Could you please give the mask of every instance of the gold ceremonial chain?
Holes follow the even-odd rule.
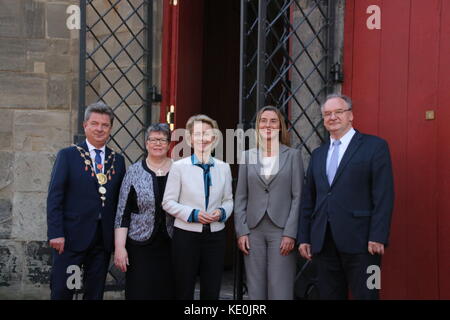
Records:
[[[114,165],[115,161],[115,153],[113,150],[108,157],[104,162],[105,165],[111,161],[111,165],[109,169],[108,169],[106,173],[96,173],[92,162],[90,157],[90,153],[86,151],[78,145],[74,145],[80,153],[80,156],[83,158],[85,166],[85,171],[88,171],[88,165],[91,170],[91,176],[97,178],[97,181],[100,186],[97,191],[100,193],[100,198],[102,201],[102,207],[104,207],[104,203],[106,200],[106,194],[107,190],[105,186],[106,186],[107,182],[112,179],[112,177],[115,173]],[[99,165],[98,169],[102,169],[101,165]]]

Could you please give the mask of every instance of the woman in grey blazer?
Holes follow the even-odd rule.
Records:
[[[237,188],[235,196],[234,219],[239,248],[244,254],[244,260],[249,298],[258,300],[275,299],[293,299],[297,252],[294,248],[298,225],[301,190],[304,172],[302,159],[300,151],[289,147],[289,137],[283,116],[278,109],[272,106],[266,106],[258,112],[256,123],[257,147],[244,152],[245,163],[240,165]]]

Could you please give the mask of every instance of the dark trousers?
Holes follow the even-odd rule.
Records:
[[[67,285],[67,279],[75,273],[67,273],[68,267],[72,265],[79,266],[83,271],[83,289],[84,293],[83,300],[103,300],[104,289],[111,253],[104,250],[103,240],[101,228],[101,224],[99,221],[96,233],[91,244],[87,250],[82,252],[76,252],[65,249],[61,255],[54,249],[52,255],[53,260],[50,283],[51,295],[52,300],[73,300],[74,289],[70,290]]]
[[[171,243],[170,238],[164,238],[159,236],[150,243],[145,245],[132,243],[128,238],[126,245],[130,265],[129,263],[126,274],[125,299],[130,300],[170,300],[174,298],[174,287],[172,262]]]
[[[367,282],[372,273],[367,274],[367,268],[371,265],[375,265],[379,267],[381,263],[381,257],[378,255],[371,255],[370,253],[354,254],[343,253],[338,251],[335,244],[330,227],[328,224],[326,233],[324,245],[321,252],[314,257],[317,263],[318,271],[318,286],[320,299],[333,300],[337,300],[348,299],[349,288],[353,299],[368,300],[377,300],[379,297],[379,289],[369,289]]]
[[[224,262],[226,235],[224,230],[216,232],[211,232],[205,229],[202,233],[186,231],[175,227],[172,241],[176,299],[181,300],[193,300],[194,296],[195,284],[197,275],[200,275],[200,300],[218,300],[219,298]]]

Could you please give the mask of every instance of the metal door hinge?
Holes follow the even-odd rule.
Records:
[[[157,87],[154,85],[150,87],[150,90],[152,102],[161,102],[162,100],[162,95],[159,93],[158,92]]]
[[[344,73],[343,75],[342,65],[339,63],[335,63],[331,68],[330,72],[331,74],[331,78],[334,83],[342,83],[344,79]]]

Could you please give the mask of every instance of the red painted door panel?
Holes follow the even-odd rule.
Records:
[[[439,280],[440,298],[450,300],[450,199],[450,127],[449,123],[450,119],[450,60],[449,56],[450,52],[450,1],[442,1],[442,5],[440,27],[440,39],[439,44],[440,48],[439,61],[439,82],[437,111],[437,158],[436,167],[438,171],[438,176],[436,188],[436,200],[437,204],[436,208],[438,216],[439,266]]]
[[[187,1],[174,1],[164,0],[163,5],[163,37],[162,60],[162,90],[161,121],[165,121],[165,113],[169,111],[172,104],[174,107],[176,128],[183,128],[188,118],[192,115],[201,112],[202,99],[203,33],[203,26],[204,4],[203,0]]]
[[[414,0],[411,4],[411,13],[408,96],[408,112],[406,116],[408,130],[406,170],[408,174],[407,185],[407,210],[408,242],[407,250],[410,263],[414,263],[414,268],[407,268],[408,276],[408,293],[407,298],[438,298],[438,268],[437,215],[435,198],[437,173],[435,164],[437,155],[436,136],[436,121],[425,121],[425,110],[437,108],[437,83],[439,48],[439,20],[440,0],[422,1]]]
[[[449,152],[450,126],[442,124],[450,119],[449,69],[450,65],[449,28],[448,24],[450,5],[446,0],[395,0],[385,1],[347,0],[346,4],[344,56],[344,91],[354,99],[355,127],[364,132],[379,135],[389,142],[393,161],[396,199],[391,231],[390,245],[383,260],[382,297],[386,299],[425,299],[448,298],[450,294],[450,278],[448,274],[450,267],[450,179]],[[378,5],[381,10],[381,29],[369,30],[365,23],[370,15],[366,10],[371,5]],[[435,110],[436,120],[425,120],[426,110]]]

